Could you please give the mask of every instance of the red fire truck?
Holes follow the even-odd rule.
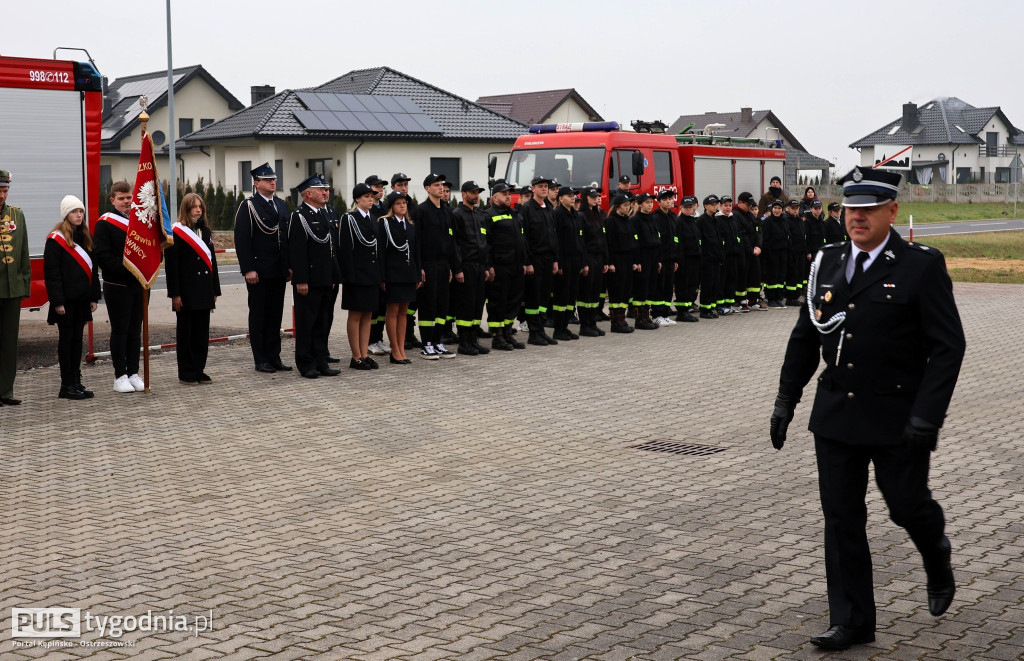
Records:
[[[0,122],[0,168],[11,172],[12,184],[8,203],[22,208],[25,214],[32,264],[31,295],[21,303],[23,307],[38,307],[47,301],[43,277],[42,255],[46,237],[58,221],[60,200],[67,194],[79,195],[86,205],[87,218],[92,225],[99,216],[100,161],[102,114],[102,78],[92,62],[22,58],[0,56],[0,106],[4,110]]]
[[[534,176],[554,177],[561,184],[577,188],[595,185],[602,189],[602,205],[607,209],[610,192],[617,191],[619,178],[624,175],[630,177],[630,191],[634,193],[657,193],[665,189],[675,190],[679,196],[694,195],[700,199],[709,194],[735,196],[747,190],[759,198],[773,175],[782,177],[786,152],[774,143],[755,139],[740,139],[688,134],[674,135],[622,131],[616,122],[534,125],[528,134],[517,139],[509,157],[505,180],[520,186],[528,185]]]

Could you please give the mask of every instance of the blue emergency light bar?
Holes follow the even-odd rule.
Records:
[[[529,131],[532,134],[576,132],[599,131],[616,131],[620,130],[620,125],[616,122],[610,122],[563,123],[555,124],[535,124],[530,126]]]

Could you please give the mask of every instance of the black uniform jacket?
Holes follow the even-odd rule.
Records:
[[[524,230],[531,259],[536,260],[543,258],[555,260],[558,253],[557,234],[550,203],[542,207],[532,198],[519,209],[519,216]]]
[[[460,202],[452,213],[454,241],[458,250],[461,262],[467,262],[479,265],[486,269],[491,267],[483,211],[477,208],[471,208]]]
[[[809,251],[806,245],[803,222],[800,217],[784,212],[782,218],[786,223],[789,234],[789,251],[793,254],[806,255]]]
[[[816,252],[825,245],[823,218],[816,218],[809,212],[803,215],[804,229],[804,235],[806,239],[807,252],[812,254]]]
[[[66,303],[86,301],[98,302],[100,298],[99,272],[94,260],[91,280],[76,259],[61,245],[55,239],[47,238],[44,248],[44,282],[51,309]],[[76,243],[81,247],[81,231],[75,233]],[[93,260],[93,254],[86,251]]]
[[[639,263],[639,229],[635,217],[629,217],[613,213],[608,216],[605,223],[608,247],[611,257],[611,263],[622,263],[626,262],[633,264]]]
[[[609,263],[609,255],[605,223],[607,217],[602,209],[584,211],[580,216],[583,222],[583,236],[588,259],[593,261],[602,266]]]
[[[429,198],[417,206],[415,214],[420,240],[421,259],[423,263],[447,263],[453,273],[461,272],[461,262],[454,241],[452,223],[451,209],[447,204],[442,202],[440,207],[434,205]]]
[[[778,253],[786,253],[789,249],[789,226],[783,214],[777,217],[770,214],[761,221],[763,248],[767,251]]]
[[[728,216],[721,212],[717,212],[715,218],[718,223],[718,228],[723,244],[723,250],[726,255],[731,256],[736,256],[742,254],[743,250],[741,242],[740,231],[740,225],[734,213]]]
[[[724,263],[725,256],[724,247],[719,225],[714,217],[705,212],[698,217],[697,222],[700,233],[702,252],[702,258],[706,261],[719,264]]]
[[[697,218],[683,214],[678,217],[675,230],[679,243],[677,254],[682,258],[700,258],[702,250],[700,231]]]
[[[524,233],[519,216],[519,212],[510,207],[500,207],[490,206],[484,210],[484,227],[489,248],[490,258],[493,264],[524,266],[531,263]]]
[[[558,252],[556,258],[559,262],[572,260],[573,262],[582,263],[586,256],[586,250],[583,232],[583,218],[575,209],[566,209],[563,205],[559,204],[552,214],[556,228]]]
[[[919,244],[908,244],[892,228],[886,245],[851,290],[844,273],[851,256],[851,243],[831,244],[822,249],[814,290],[810,292],[814,309],[821,311],[821,323],[840,313],[847,314],[842,326],[824,335],[811,322],[807,307],[803,306],[789,341],[780,379],[780,393],[798,400],[803,388],[819,367],[819,352],[826,366],[819,378],[809,428],[814,434],[846,443],[862,445],[898,444],[908,419],[914,416],[941,427],[956,383],[965,350],[965,338],[943,257],[939,251]]]
[[[282,278],[287,274],[285,251],[281,241],[286,235],[289,214],[285,203],[275,197],[269,204],[262,196],[257,194],[243,202],[236,211],[234,231],[234,244],[240,270],[243,274],[254,270],[261,279]],[[257,217],[253,218],[253,210]]]
[[[379,221],[373,218],[372,209],[369,217],[364,217],[358,209],[354,209],[340,218],[338,228],[337,259],[342,283],[346,285],[369,286],[379,286],[382,278],[380,255],[383,245],[379,238],[380,226]],[[363,240],[374,245],[365,246]]]
[[[141,285],[134,275],[123,264],[124,249],[127,233],[120,225],[101,219],[94,228],[93,243],[93,259],[102,271],[102,278],[104,282],[125,286],[141,292]],[[109,213],[120,215],[113,211]]]
[[[678,244],[675,234],[675,227],[677,223],[677,216],[671,211],[666,212],[661,210],[659,206],[653,213],[660,235],[661,243],[658,258],[661,263],[666,264],[679,261],[677,256]]]
[[[738,222],[740,229],[740,237],[742,246],[746,254],[752,254],[754,247],[761,248],[761,237],[759,220],[750,212],[746,212],[740,209],[734,209],[733,213],[734,219]]]
[[[419,239],[416,224],[407,217],[404,224],[396,218],[386,216],[379,219],[378,243],[380,247],[382,279],[385,283],[406,284],[415,284],[421,282],[421,266],[419,250]],[[395,246],[402,246],[408,243],[408,250],[400,250]]]
[[[846,230],[845,224],[842,219],[833,219],[831,216],[823,217],[824,242],[827,244],[840,242],[849,240]]]
[[[291,215],[288,225],[288,243],[290,268],[293,272],[292,281],[294,285],[305,284],[311,287],[330,287],[341,282],[339,259],[347,259],[347,255],[336,256],[330,223],[326,214],[318,212],[303,202]],[[371,222],[367,239],[372,240],[376,235]],[[314,236],[310,238],[301,219],[305,219],[310,231]]]
[[[638,247],[646,254],[652,254],[656,259],[661,247],[661,239],[657,222],[652,214],[646,214],[639,211],[633,218],[637,232]]]
[[[166,274],[167,294],[169,298],[180,296],[182,300],[182,308],[188,310],[207,310],[215,308],[215,298],[221,295],[216,256],[213,246],[211,232],[205,223],[193,230],[207,246],[211,253],[212,268],[208,266],[199,254],[183,239],[176,237],[174,243],[165,250],[164,254]]]

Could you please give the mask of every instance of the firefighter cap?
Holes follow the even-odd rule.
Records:
[[[712,194],[705,197],[702,203],[706,206],[719,203],[719,198],[715,195]]]
[[[365,183],[359,183],[354,186],[352,193],[352,199],[356,200],[365,195],[370,194],[374,194],[374,191],[370,185]]]
[[[829,212],[830,211],[836,211],[840,210],[842,205],[840,203],[836,202],[830,202],[827,208]]]
[[[551,185],[555,182],[551,178],[547,178],[542,176],[537,176],[531,179],[531,186],[535,186],[541,184]]]
[[[723,195],[718,199],[719,203],[731,203],[733,202],[733,198],[729,195]]]
[[[314,174],[309,177],[298,184],[297,191],[300,193],[309,188],[329,188],[328,184],[321,174]]]
[[[902,174],[885,170],[868,168],[861,169],[858,165],[836,182],[843,185],[843,205],[847,207],[868,207],[884,204],[897,198],[899,186],[902,180]]]
[[[558,189],[557,197],[560,197],[568,195],[575,196],[575,190],[568,186],[563,186]]]
[[[277,176],[269,164],[265,162],[264,164],[258,166],[250,171],[251,176],[255,179],[272,179],[276,180]]]
[[[371,175],[365,179],[364,183],[371,186],[380,185],[386,185],[387,181],[374,174],[375,175]]]
[[[393,191],[387,195],[384,201],[385,206],[390,209],[397,200],[401,199],[405,199],[408,205],[412,203],[411,197],[408,195],[399,191]]]
[[[405,182],[410,181],[410,177],[403,173],[399,172],[392,175],[390,183],[393,187],[397,182]]]
[[[653,195],[649,193],[643,193],[637,196],[635,201],[639,204],[651,199],[655,199]]]
[[[621,205],[630,201],[629,197],[621,193],[618,193],[612,197],[611,202],[611,206],[614,207]]]
[[[799,200],[793,199],[791,199],[786,202],[785,206],[788,207],[799,207],[800,203]]]
[[[657,198],[660,201],[664,199],[672,198],[676,196],[676,192],[672,190],[668,189],[664,189],[658,193]]]
[[[483,187],[478,185],[475,181],[470,180],[463,183],[461,187],[461,191],[463,193],[472,191],[475,192],[481,192],[487,189]]]
[[[619,183],[627,183],[627,184],[631,183],[631,180],[629,176],[625,175],[622,175],[618,180]]]
[[[491,186],[491,194],[503,192],[508,192],[512,190],[510,186],[504,180],[500,179],[493,182]]]
[[[698,199],[694,196],[684,196],[681,201],[682,206],[696,206],[698,203]]]
[[[439,174],[431,173],[426,176],[423,182],[423,186],[427,187],[439,181],[444,182],[446,178],[444,174]]]
[[[747,204],[752,204],[756,201],[754,197],[749,191],[745,191],[740,193],[737,199],[740,202]]]

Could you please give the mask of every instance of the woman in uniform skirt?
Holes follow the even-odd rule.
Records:
[[[92,320],[92,314],[96,309],[100,294],[98,271],[92,261],[92,238],[84,222],[85,214],[83,203],[74,195],[67,195],[61,201],[60,212],[63,219],[53,230],[46,240],[44,250],[44,273],[45,285],[50,304],[47,321],[51,325],[56,324],[58,329],[58,357],[62,384],[57,397],[65,399],[79,400],[93,397],[93,392],[83,387],[80,367],[83,347],[82,338],[85,323]]]
[[[221,292],[211,232],[207,222],[207,210],[203,198],[195,193],[188,193],[182,200],[177,221],[173,226],[174,243],[165,250],[167,293],[176,314],[176,355],[179,381],[185,385],[209,384],[213,380],[204,372],[208,358],[210,315]]]
[[[411,199],[408,195],[399,191],[393,191],[384,199],[388,213],[379,220],[380,225],[378,239],[381,246],[382,278],[381,286],[386,306],[386,328],[391,346],[390,363],[395,364],[412,364],[404,349],[405,328],[409,303],[416,299],[416,290],[423,284],[424,274],[420,262],[418,237],[415,225],[407,214]]]
[[[637,237],[638,231],[635,219],[630,217],[631,201],[626,195],[619,193],[612,198],[610,212],[605,225],[609,253],[608,278],[608,297],[611,320],[611,331],[618,333],[630,333],[634,330],[626,321],[626,314],[631,298],[633,276],[640,268]]]
[[[379,306],[381,272],[377,224],[370,213],[375,201],[373,188],[362,182],[353,188],[353,199],[355,207],[342,218],[339,227],[339,241],[337,257],[342,275],[342,309],[348,311],[347,334],[352,356],[349,367],[358,370],[378,369],[378,364],[370,357],[368,348],[372,319]],[[391,347],[395,347],[393,337]]]

